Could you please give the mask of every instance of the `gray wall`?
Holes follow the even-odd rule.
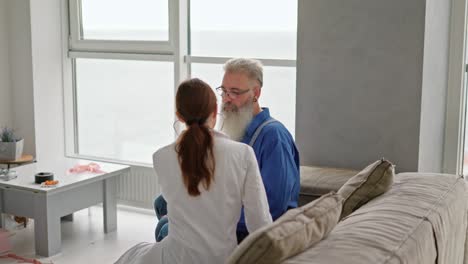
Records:
[[[9,49],[8,36],[8,29],[7,6],[7,0],[0,0],[0,127],[7,126],[12,126],[13,122],[12,120],[11,95],[11,85],[10,76],[9,57],[8,53]]]
[[[441,158],[436,155],[421,156],[420,151],[441,150],[441,146],[433,147],[428,143],[443,138],[443,115],[446,80],[446,73],[433,72],[446,67],[446,49],[440,55],[434,54],[438,48],[446,48],[447,4],[438,3],[434,0],[428,3],[435,17],[438,5],[442,7],[442,14],[426,28],[426,0],[313,0],[299,0],[298,33],[296,142],[300,151],[302,164],[353,168],[359,169],[382,156],[396,163],[398,171],[418,171],[420,163],[432,170],[439,170],[441,165],[427,166],[430,161]],[[441,35],[446,38],[428,46],[425,53],[425,30],[430,34],[428,41]],[[435,109],[427,106],[434,96],[438,98]],[[438,129],[435,133],[421,133],[421,129]],[[432,83],[426,91],[423,87],[423,81]],[[431,123],[430,116],[435,116],[437,122]]]

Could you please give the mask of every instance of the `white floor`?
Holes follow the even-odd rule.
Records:
[[[103,231],[103,218],[102,207],[96,206],[75,213],[73,222],[62,221],[61,225],[62,245],[62,251],[60,254],[47,258],[36,256],[34,252],[34,225],[32,220],[25,229],[11,231],[15,234],[10,238],[13,248],[13,253],[23,257],[36,258],[40,260],[43,264],[47,263],[62,264],[75,264],[113,263],[129,248],[139,242],[154,242],[154,229],[157,222],[156,217],[150,210],[135,210],[130,207],[118,207],[118,226],[117,231],[106,234]],[[11,259],[0,259],[0,264],[9,263],[19,263]]]

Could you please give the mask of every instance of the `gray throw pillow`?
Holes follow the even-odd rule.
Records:
[[[305,250],[321,240],[333,229],[338,222],[342,207],[342,197],[335,193],[329,193],[314,201],[301,207],[290,210],[273,223],[258,230],[249,235],[235,250],[228,259],[227,263],[235,264],[273,264],[278,263]]]
[[[385,159],[381,159],[373,163],[347,181],[337,192],[344,198],[341,219],[347,216],[372,199],[384,193],[390,189],[393,183],[394,173],[394,165]]]

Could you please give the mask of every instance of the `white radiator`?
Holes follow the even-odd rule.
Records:
[[[153,202],[155,198],[160,192],[156,175],[154,170],[155,169],[151,168],[132,166],[130,171],[128,174],[124,174],[120,176],[117,184],[117,196],[119,203],[127,205],[150,209],[154,208],[153,207]]]

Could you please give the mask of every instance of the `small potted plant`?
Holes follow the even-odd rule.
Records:
[[[22,156],[24,140],[22,138],[18,138],[15,134],[14,130],[10,128],[6,127],[5,127],[0,130],[0,160],[14,160],[18,159]]]

